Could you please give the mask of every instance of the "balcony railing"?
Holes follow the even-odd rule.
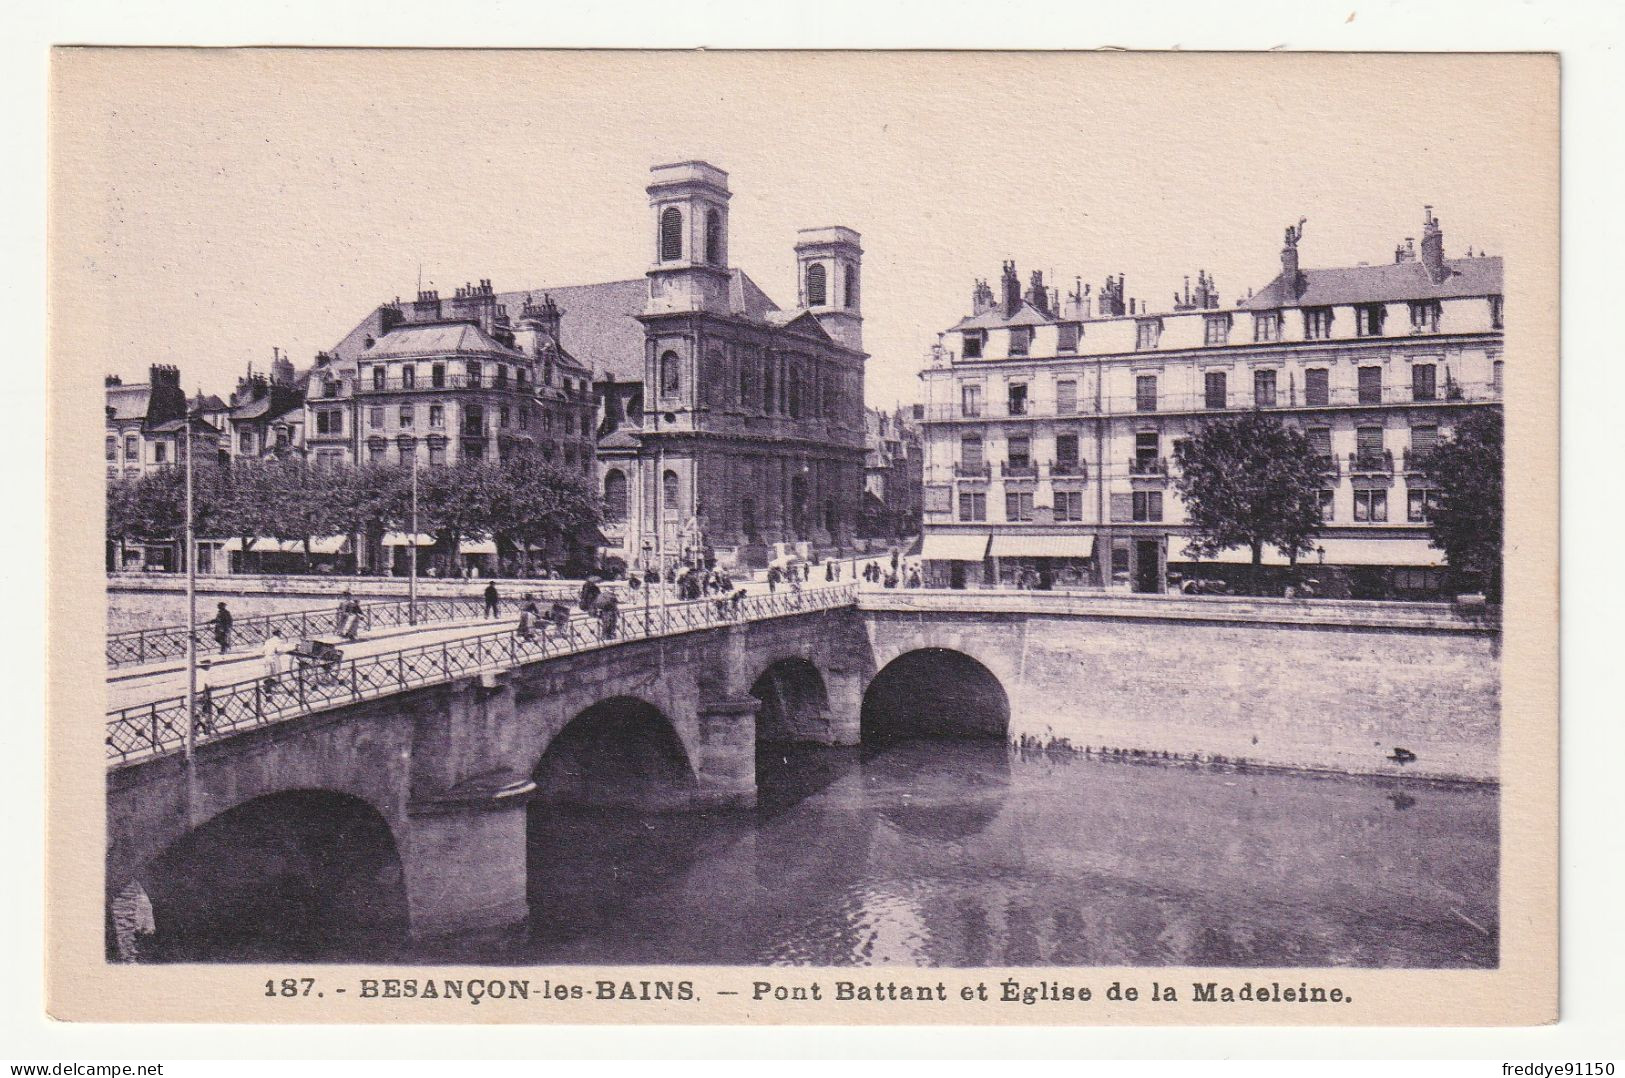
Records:
[[[1403,452],[1402,460],[1402,468],[1404,472],[1409,473],[1425,472],[1429,467],[1436,451],[1429,449],[1410,449]]]
[[[1049,465],[1049,474],[1051,478],[1070,478],[1087,479],[1087,465],[1081,461],[1070,461],[1068,462],[1056,462]]]
[[[1031,463],[1012,463],[1006,462],[1000,464],[1000,473],[1003,478],[1037,479],[1038,469],[1036,465]]]
[[[968,478],[985,479],[989,478],[991,470],[988,462],[970,463],[959,462],[954,464],[954,475],[959,478]]]
[[[1366,450],[1351,452],[1348,457],[1350,474],[1392,474],[1394,469],[1393,453],[1384,449],[1380,451]]]
[[[1329,454],[1316,454],[1313,459],[1320,469],[1330,477],[1337,478],[1342,474],[1337,456]]]
[[[1309,393],[1302,385],[1277,387],[1272,403],[1264,403],[1252,393],[1229,395],[1221,405],[1201,388],[1188,394],[1161,389],[1151,408],[1141,407],[1152,401],[1132,394],[1104,398],[1098,412],[1092,399],[1078,402],[1075,408],[1062,409],[1053,401],[1028,399],[1013,413],[1007,401],[987,402],[968,408],[961,404],[926,406],[924,413],[925,422],[969,422],[1010,419],[1046,419],[1083,418],[1099,415],[1126,415],[1147,413],[1277,411],[1316,408],[1339,408],[1386,405],[1497,403],[1502,399],[1501,389],[1492,382],[1470,383],[1451,381],[1439,387],[1431,398],[1418,398],[1410,383],[1377,387],[1337,386]]]
[[[1133,476],[1148,477],[1161,477],[1167,475],[1167,459],[1162,457],[1133,457],[1128,460],[1129,475]]]
[[[409,383],[398,377],[384,379],[381,383],[373,378],[357,383],[355,391],[358,395],[384,393],[440,391],[450,389],[488,389],[501,391],[510,390],[530,392],[539,388],[536,384],[528,380],[520,382],[513,378],[499,379],[493,373],[476,376],[446,374],[439,382],[430,377],[416,377]]]

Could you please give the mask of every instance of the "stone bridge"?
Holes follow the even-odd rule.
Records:
[[[1273,766],[1495,781],[1499,727],[1498,631],[1437,606],[913,591],[862,593],[856,604],[621,643],[267,724],[199,746],[190,765],[179,752],[130,762],[109,771],[107,885],[110,898],[135,881],[149,894],[160,925],[252,919],[267,879],[317,895],[330,922],[361,921],[398,939],[512,925],[527,917],[527,882],[549,867],[527,864],[527,837],[539,813],[565,806],[644,812],[737,811],[755,805],[758,747],[786,742],[851,745],[894,737],[961,736],[1025,739],[1074,750],[1245,766]]]

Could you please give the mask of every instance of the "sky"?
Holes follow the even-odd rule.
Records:
[[[918,399],[918,373],[937,335],[968,311],[974,278],[996,282],[1005,259],[1063,289],[1125,273],[1128,294],[1164,308],[1186,275],[1213,274],[1225,305],[1276,275],[1284,226],[1308,218],[1300,254],[1304,268],[1387,261],[1404,236],[1419,236],[1425,202],[1444,222],[1446,255],[1503,250],[1517,230],[1520,187],[1538,143],[1509,81],[1511,58],[1298,55],[637,53],[93,50],[57,58],[52,242],[73,283],[56,289],[59,344],[75,362],[136,382],[155,361],[180,365],[186,387],[226,395],[249,361],[262,370],[278,347],[303,368],[384,299],[412,296],[419,280],[446,295],[463,282],[488,277],[499,291],[642,277],[652,246],[645,188],[651,164],[701,157],[731,174],[731,257],[782,306],[793,305],[796,229],[840,223],[863,234],[867,402],[878,407]]]

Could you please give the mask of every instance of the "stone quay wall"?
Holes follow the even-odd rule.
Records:
[[[1465,616],[1447,604],[995,593],[863,592],[860,602],[877,670],[901,653],[924,647],[949,648],[975,657],[999,678],[1011,700],[1012,738],[1064,739],[1077,749],[1311,770],[1488,782],[1499,778],[1500,686],[1499,627],[1491,618]]]

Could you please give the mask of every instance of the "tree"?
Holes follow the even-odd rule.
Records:
[[[1429,512],[1432,545],[1444,551],[1451,572],[1459,578],[1481,580],[1489,601],[1500,602],[1502,583],[1504,430],[1502,413],[1497,409],[1472,412],[1457,425],[1453,434],[1424,457],[1423,473],[1437,489],[1436,499]]]
[[[1238,546],[1250,548],[1252,565],[1260,566],[1264,544],[1270,543],[1292,559],[1313,549],[1313,539],[1322,524],[1318,497],[1327,477],[1325,461],[1316,457],[1305,435],[1262,412],[1253,412],[1204,424],[1193,437],[1177,444],[1175,459],[1179,470],[1174,482],[1194,534],[1186,550],[1200,557],[1210,557],[1222,550]]]

